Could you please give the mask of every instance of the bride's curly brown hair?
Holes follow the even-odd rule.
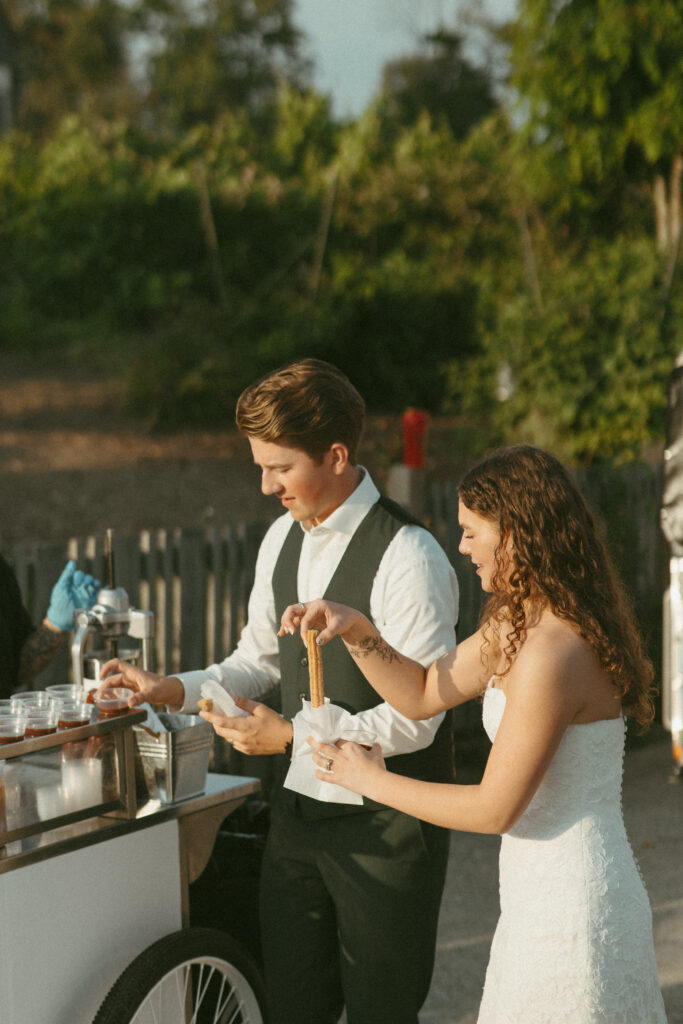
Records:
[[[551,454],[533,446],[517,445],[496,450],[467,473],[458,487],[459,498],[469,510],[497,523],[502,537],[496,552],[496,567],[492,580],[492,593],[481,612],[485,635],[492,644],[504,621],[510,626],[501,645],[506,673],[526,636],[527,622],[525,609],[544,599],[557,616],[573,624],[591,646],[604,669],[609,673],[624,712],[646,728],[654,718],[654,669],[643,648],[630,603],[616,574],[594,518],[580,490],[564,466]],[[512,570],[506,582],[503,574],[512,561]]]

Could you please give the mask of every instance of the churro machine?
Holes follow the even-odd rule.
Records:
[[[72,683],[90,689],[101,684],[100,673],[102,665],[111,658],[118,657],[139,665],[142,669],[151,670],[153,658],[154,614],[150,611],[138,609],[131,606],[128,594],[124,588],[116,585],[113,532],[107,529],[105,551],[107,578],[106,585],[99,590],[96,602],[90,609],[79,610],[75,613],[74,632],[71,648]]]

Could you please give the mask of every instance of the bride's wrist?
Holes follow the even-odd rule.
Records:
[[[349,648],[354,648],[365,643],[368,636],[375,634],[379,635],[374,625],[366,616],[359,612],[349,617],[350,621],[347,620],[346,628],[340,634],[343,641]]]

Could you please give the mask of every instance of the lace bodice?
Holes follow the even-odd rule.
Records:
[[[478,1024],[663,1024],[665,1018],[655,965],[649,902],[625,832],[621,808],[621,787],[625,731],[623,718],[569,726],[528,808],[513,828],[502,838],[500,860],[501,916],[492,949]],[[493,741],[505,709],[505,692],[489,686],[484,697],[483,718],[486,731]]]
[[[621,795],[625,726],[623,718],[619,718],[568,727],[556,754],[526,812],[509,834],[514,836],[538,839],[551,838],[589,816],[617,818],[621,822]],[[489,687],[485,695],[483,711],[484,728],[492,741],[495,737],[505,706],[505,694],[500,688]]]

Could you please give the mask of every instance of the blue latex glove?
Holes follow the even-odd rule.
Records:
[[[69,560],[52,590],[50,602],[46,616],[50,623],[63,632],[71,631],[74,626],[74,612],[78,609],[88,609],[94,604],[101,584],[91,576],[76,568],[76,564],[73,560]]]

